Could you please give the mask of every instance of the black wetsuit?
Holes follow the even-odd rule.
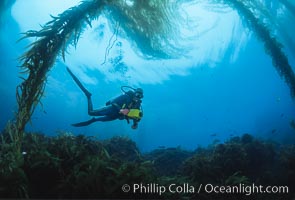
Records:
[[[117,119],[127,119],[125,118],[127,117],[122,114],[120,114],[120,109],[125,109],[123,108],[130,109],[140,109],[141,105],[141,100],[139,100],[135,101],[133,97],[134,97],[134,92],[130,91],[129,91],[124,94],[117,97],[107,102],[105,107],[95,110],[93,110],[93,106],[92,102],[91,97],[87,98],[88,100],[88,114],[91,116],[102,116],[94,119],[96,119],[96,121],[111,121]],[[140,120],[136,120],[135,123],[139,121]]]
[[[139,98],[135,98],[135,92],[130,90],[124,94],[119,96],[114,99],[107,102],[105,107],[95,110],[94,111],[93,106],[91,98],[92,94],[85,88],[79,80],[71,71],[68,67],[66,69],[72,77],[73,79],[86,96],[88,101],[88,114],[91,116],[99,116],[98,118],[94,117],[90,120],[73,124],[72,125],[77,127],[86,126],[94,122],[99,121],[110,121],[118,119],[126,119],[129,124],[129,117],[120,113],[121,108],[122,109],[136,109],[140,110],[141,106],[141,101]],[[136,128],[142,114],[142,112],[141,111],[141,116],[135,119],[136,118],[132,118],[133,122],[133,128]]]

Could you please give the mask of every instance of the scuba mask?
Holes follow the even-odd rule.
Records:
[[[135,97],[139,99],[142,99],[144,97],[143,94],[143,90],[141,88],[137,88],[135,91]]]

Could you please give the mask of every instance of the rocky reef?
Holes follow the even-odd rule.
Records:
[[[103,198],[134,198],[157,199],[161,198],[178,199],[194,198],[195,199],[294,199],[295,183],[295,146],[278,144],[272,142],[259,140],[248,134],[244,134],[240,137],[234,137],[223,143],[213,144],[206,147],[200,147],[193,151],[184,150],[180,147],[172,148],[159,148],[147,153],[141,153],[134,142],[126,137],[115,137],[101,142],[95,138],[63,132],[55,136],[49,136],[38,133],[26,133],[22,145],[22,155],[17,154],[14,150],[15,146],[8,133],[2,132],[0,139],[0,198],[7,198]],[[234,194],[228,190],[234,186],[245,188],[254,184],[260,186],[288,186],[288,193],[276,192],[259,194],[259,192],[247,193],[246,189],[238,194]],[[227,192],[220,192],[208,191],[214,186],[227,186]],[[199,185],[203,186],[202,190],[198,191]]]

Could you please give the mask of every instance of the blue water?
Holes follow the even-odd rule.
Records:
[[[291,98],[289,89],[273,66],[270,56],[265,53],[263,45],[253,34],[247,44],[240,52],[235,62],[230,62],[230,58],[225,54],[224,59],[213,68],[205,63],[197,67],[192,67],[186,75],[180,76],[176,74],[161,83],[153,84],[141,83],[137,84],[144,89],[144,97],[143,102],[144,116],[137,130],[132,130],[126,121],[98,122],[87,127],[75,128],[69,124],[73,123],[88,120],[86,99],[82,93],[65,70],[65,65],[61,60],[57,61],[48,78],[45,95],[42,99],[42,106],[38,106],[32,118],[31,123],[27,125],[27,131],[41,132],[50,135],[55,135],[58,131],[95,136],[100,139],[105,139],[114,136],[127,136],[132,138],[137,144],[140,150],[147,151],[161,146],[170,147],[180,146],[186,149],[193,149],[199,146],[205,146],[215,142],[223,142],[231,137],[248,133],[258,137],[285,143],[291,143],[295,141],[295,131],[290,125],[290,121],[295,119],[295,100]],[[17,108],[15,97],[15,88],[20,82],[17,66],[21,64],[16,60],[22,53],[29,41],[15,42],[20,36],[20,28],[12,16],[8,14],[5,23],[0,30],[0,65],[1,69],[0,80],[1,103],[0,108],[0,130],[4,128],[7,121],[12,119]],[[120,94],[120,86],[128,83],[122,81],[110,80],[98,71],[87,71],[100,82],[94,85],[88,84],[84,85],[93,93],[94,108],[98,108],[104,105],[106,101]],[[286,49],[291,65],[295,66],[294,58]],[[229,47],[227,51],[229,55],[234,47]]]

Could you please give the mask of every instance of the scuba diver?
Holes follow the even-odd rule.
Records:
[[[91,98],[92,94],[86,89],[78,79],[71,71],[67,66],[67,70],[73,79],[87,97],[88,105],[88,114],[91,116],[100,116],[98,117],[94,117],[88,121],[72,124],[73,126],[77,127],[86,126],[94,122],[99,121],[103,122],[108,121],[116,120],[117,119],[121,120],[126,119],[129,125],[129,120],[132,119],[133,121],[132,129],[136,129],[138,127],[138,123],[141,119],[143,115],[143,112],[141,108],[141,104],[143,96],[143,90],[140,88],[135,89],[131,87],[127,86],[121,86],[121,90],[125,93],[113,99],[106,102],[106,106],[96,110],[94,110]],[[125,91],[126,88],[132,89],[131,90]]]

